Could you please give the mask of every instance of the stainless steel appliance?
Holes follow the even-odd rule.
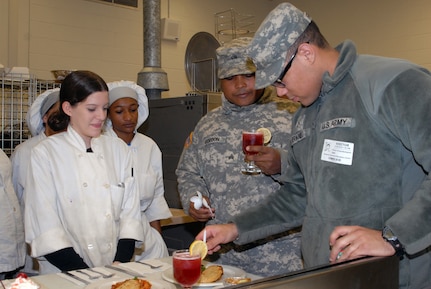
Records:
[[[170,208],[182,208],[177,189],[177,182],[175,172],[176,168],[184,146],[185,141],[203,115],[221,104],[221,93],[212,92],[212,93],[192,95],[172,98],[154,99],[149,99],[149,109],[150,113],[147,121],[137,130],[140,132],[152,138],[158,145],[162,152],[163,158],[163,168],[165,191],[165,197]]]
[[[206,93],[208,94],[190,95],[180,97],[159,99],[149,99],[149,106],[150,113],[148,118],[138,131],[152,138],[158,145],[162,152],[165,195],[167,201],[170,208],[182,208],[177,187],[177,181],[175,173],[176,168],[184,146],[185,141],[203,115],[221,104],[221,93]],[[197,222],[192,222],[162,228],[162,235],[170,251],[177,249],[188,248],[197,233],[202,229],[203,223]]]
[[[397,289],[399,286],[399,259],[395,256],[390,257],[369,257],[333,265],[326,265],[277,276],[269,277],[238,285],[233,286],[228,288],[245,288],[256,289],[261,288],[282,289],[345,289]]]

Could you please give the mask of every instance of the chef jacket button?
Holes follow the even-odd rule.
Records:
[[[112,244],[110,243],[108,243],[108,248],[111,249],[112,248]]]
[[[106,213],[106,216],[107,218],[111,218],[111,214],[110,213]]]
[[[106,189],[110,188],[110,185],[108,184],[104,184],[104,186]]]
[[[87,187],[88,185],[85,181],[83,184],[83,187]]]
[[[91,250],[94,248],[93,244],[88,244],[87,247],[90,251]]]

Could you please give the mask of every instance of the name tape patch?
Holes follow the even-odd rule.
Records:
[[[338,118],[326,121],[321,123],[320,126],[320,131],[323,131],[338,127],[354,127],[355,123],[353,119],[348,117],[343,117],[345,118]]]

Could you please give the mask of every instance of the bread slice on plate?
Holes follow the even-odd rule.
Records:
[[[221,278],[223,274],[223,267],[219,265],[210,265],[212,266],[208,266],[201,274],[201,276],[199,280],[199,283],[211,283],[215,282]]]
[[[135,279],[137,278],[133,279],[128,279],[121,282],[116,283],[111,286],[111,289],[150,289],[151,287],[151,282],[150,284],[147,280],[139,279]]]

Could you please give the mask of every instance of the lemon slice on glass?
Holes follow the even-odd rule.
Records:
[[[269,129],[265,128],[260,128],[256,130],[258,132],[263,134],[264,138],[264,144],[268,144],[270,141],[272,137],[272,135]]]
[[[189,248],[190,255],[200,255],[201,257],[201,259],[203,259],[207,256],[208,250],[207,243],[201,240],[196,240],[192,242]]]

